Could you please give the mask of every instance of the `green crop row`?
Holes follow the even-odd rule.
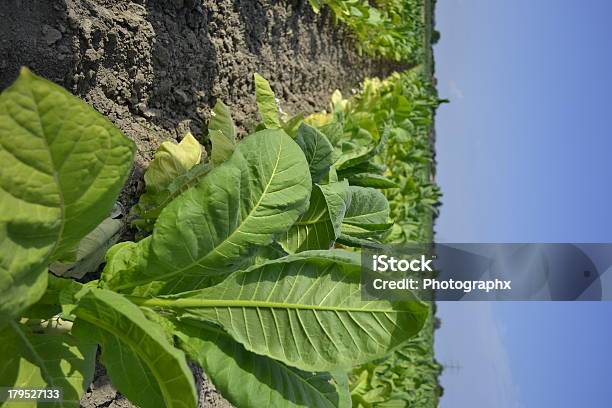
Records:
[[[443,100],[438,99],[435,89],[418,67],[401,74],[396,73],[384,80],[368,79],[364,81],[361,92],[346,100],[337,92],[332,99],[332,112],[315,114],[306,120],[318,126],[334,121],[343,123],[344,137],[339,145],[345,151],[370,144],[385,137],[377,155],[371,157],[368,167],[362,166],[365,171],[357,176],[341,169],[339,173],[355,184],[383,189],[390,203],[391,217],[395,222],[390,232],[383,240],[388,243],[432,242],[432,221],[437,213],[437,206],[440,196],[439,188],[432,181],[435,164],[431,136],[435,111]]]
[[[397,244],[412,242],[433,242],[433,219],[437,213],[437,206],[440,196],[439,188],[433,183],[434,160],[431,136],[435,111],[442,101],[438,99],[435,89],[419,69],[401,74],[395,74],[383,81],[375,79],[365,81],[362,93],[355,97],[352,105],[354,113],[369,112],[377,123],[391,125],[391,134],[385,154],[379,159],[386,167],[386,175],[399,184],[399,189],[385,190],[390,203],[391,216],[396,222],[390,234],[386,236],[385,242]],[[442,367],[435,361],[433,348],[434,310],[420,333],[385,359],[370,363],[354,370],[351,376],[353,403],[354,407],[437,407],[441,389],[437,381]]]
[[[309,0],[310,4],[316,13],[324,6],[329,7],[337,21],[348,26],[357,38],[357,46],[359,51],[371,56],[381,57],[404,63],[415,64],[421,62],[424,56],[424,41],[425,31],[423,11],[423,0]]]
[[[201,144],[192,136],[162,144],[144,175],[146,190],[127,218],[138,231],[137,240],[117,243],[111,209],[132,165],[134,144],[93,109],[58,86],[24,69],[17,81],[0,95],[0,308],[0,384],[15,387],[63,389],[63,402],[55,405],[75,407],[92,380],[98,346],[101,350],[100,360],[116,388],[134,403],[143,407],[196,407],[196,390],[188,359],[202,367],[220,392],[237,407],[351,407],[348,371],[381,358],[407,344],[426,324],[430,310],[422,302],[362,301],[360,294],[360,258],[355,249],[373,242],[386,242],[396,229],[384,190],[403,188],[402,179],[393,179],[384,162],[397,138],[396,124],[388,120],[379,121],[366,112],[351,111],[352,103],[335,94],[332,113],[308,117],[282,115],[268,81],[255,74],[256,101],[262,121],[251,134],[239,142],[229,109],[219,100],[207,130],[213,152],[203,160]],[[99,279],[82,284],[70,277],[97,270],[104,258],[106,262]]]
[[[347,100],[337,93],[332,97],[331,112],[312,115],[306,120],[321,127],[340,121],[344,130],[342,138],[337,144],[349,152],[357,146],[371,144],[373,140],[382,140],[383,145],[369,161],[367,166],[361,165],[362,172],[357,174],[341,170],[338,174],[353,183],[382,189],[390,202],[390,217],[395,224],[381,239],[382,243],[398,244],[414,242],[429,243],[433,238],[433,219],[437,213],[437,206],[440,195],[439,189],[433,182],[434,160],[431,136],[435,111],[442,101],[438,99],[435,89],[420,68],[400,74],[394,74],[385,80],[369,79],[365,81],[360,92]],[[354,407],[436,407],[441,391],[437,378],[441,370],[434,357],[433,349],[434,315],[430,312],[430,317],[419,334],[387,357],[355,368],[350,374],[351,392]]]
[[[433,348],[434,318],[430,317],[419,334],[410,340],[399,349],[395,351],[387,358],[369,363],[354,369],[350,376],[352,401],[355,408],[437,408],[442,391],[438,383],[438,377],[442,370],[441,366],[435,361]]]

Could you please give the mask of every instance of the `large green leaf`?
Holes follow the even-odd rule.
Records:
[[[212,116],[208,125],[209,136],[212,146],[212,161],[214,165],[219,165],[228,159],[231,155],[235,147],[236,141],[236,132],[234,123],[229,108],[219,99],[215,105],[212,112]]]
[[[76,245],[108,215],[131,167],[134,145],[106,119],[92,108],[60,87],[33,74],[24,67],[17,81],[0,95],[0,206],[0,308],[0,325],[8,318],[16,316],[40,297],[46,288],[47,276],[46,269],[50,261],[74,259]]]
[[[343,153],[335,164],[335,165],[339,171],[345,170],[351,167],[362,164],[377,155],[380,154],[386,145],[390,132],[390,128],[386,127],[383,132],[379,140],[372,144],[365,146],[355,145],[355,147]]]
[[[345,373],[336,374],[305,372],[268,357],[248,351],[221,329],[195,321],[187,320],[178,324],[175,333],[179,340],[180,347],[185,350],[188,356],[202,366],[207,375],[222,395],[234,405],[241,408],[279,407],[288,408],[308,408],[312,407],[323,408],[351,407],[351,403],[348,391],[348,380]]]
[[[308,162],[311,175],[313,182],[319,182],[328,172],[334,161],[334,149],[326,136],[313,127],[303,122],[299,128],[295,139],[297,143],[303,151]]]
[[[163,210],[157,221],[151,238],[134,245],[122,244],[124,256],[126,250],[133,252],[133,257],[127,262],[128,257],[123,256],[116,261],[114,256],[110,255],[102,278],[110,288],[126,291],[156,281],[163,285],[159,293],[175,293],[198,288],[212,276],[226,274],[239,267],[253,254],[256,247],[270,244],[276,236],[288,230],[306,208],[311,188],[311,181],[307,163],[298,145],[282,131],[274,129],[261,131],[249,136],[239,143],[230,159],[215,169],[196,186],[186,191]],[[126,268],[118,267],[114,262],[130,265]]]
[[[332,121],[323,125],[317,127],[319,131],[323,133],[334,146],[338,145],[342,142],[344,135],[344,124],[342,118],[335,117]]]
[[[279,111],[274,93],[271,88],[269,82],[263,77],[256,72],[254,76],[256,99],[257,106],[263,122],[266,128],[281,128],[281,123],[279,117]]]
[[[351,202],[352,196],[351,197],[350,187],[345,179],[341,181],[332,181],[327,184],[319,186],[327,204],[332,226],[336,237],[341,233],[341,228],[343,220]]]
[[[340,235],[342,220],[350,202],[349,185],[344,181],[321,185],[313,185],[309,208],[286,233],[279,242],[283,249],[289,253],[318,249],[329,249],[333,244],[336,238]]]
[[[368,238],[377,236],[389,230],[392,225],[389,221],[389,204],[385,196],[378,190],[373,188],[354,186],[349,186],[350,197],[350,204],[345,214],[342,225],[342,234],[358,238]]]
[[[174,309],[183,318],[200,319],[218,324],[249,351],[265,355],[306,371],[328,371],[352,366],[384,355],[417,333],[425,321],[428,311],[427,306],[417,300],[397,302],[382,300],[362,301],[360,286],[360,254],[330,249],[330,251],[308,251],[265,263],[244,272],[236,272],[216,286],[163,298],[131,298],[143,306],[154,306]]]
[[[81,294],[77,307],[73,311],[77,318],[73,330],[74,335],[87,341],[100,343],[102,350],[101,358],[114,385],[134,403],[143,407],[152,408],[197,407],[197,400],[195,386],[192,373],[187,364],[184,353],[169,343],[161,326],[147,319],[141,310],[122,296],[116,293],[102,289],[90,289]]]
[[[96,349],[96,344],[80,342],[72,336],[58,332],[51,334],[32,332],[28,326],[11,322],[0,332],[0,385],[15,388],[36,388],[63,389],[63,399],[55,403],[49,403],[44,406],[61,407],[79,407],[79,400],[93,379]],[[36,402],[14,404],[20,407],[36,407]],[[0,406],[10,406],[10,403],[0,404]]]

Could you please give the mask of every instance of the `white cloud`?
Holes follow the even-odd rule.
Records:
[[[457,84],[454,80],[449,80],[448,85],[449,91],[452,96],[454,96],[459,99],[463,99],[464,95],[463,91],[459,88]]]

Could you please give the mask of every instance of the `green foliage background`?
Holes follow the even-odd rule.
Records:
[[[367,79],[358,93],[346,99],[336,90],[327,112],[290,117],[282,112],[270,84],[260,74],[253,75],[261,122],[250,136],[239,142],[229,109],[219,100],[207,133],[213,150],[209,160],[203,160],[199,142],[188,133],[179,144],[166,142],[158,150],[145,175],[146,190],[128,217],[138,232],[135,241],[122,242],[109,248],[100,280],[82,284],[46,272],[72,272],[71,263],[94,271],[101,262],[99,253],[93,262],[81,248],[87,239],[103,252],[111,243],[95,241],[116,235],[99,233],[130,168],[134,145],[92,108],[55,85],[24,70],[18,81],[0,96],[0,155],[9,163],[0,173],[3,214],[0,218],[0,292],[5,300],[0,307],[0,381],[9,385],[65,388],[65,406],[74,406],[91,381],[97,344],[102,346],[101,360],[118,389],[142,407],[194,407],[197,396],[187,357],[201,365],[225,396],[238,407],[270,405],[288,407],[435,407],[442,391],[437,382],[440,369],[433,356],[434,306],[418,302],[364,301],[359,297],[360,246],[375,243],[431,242],[439,192],[433,181],[435,165],[431,136],[435,111],[440,102],[432,85],[430,3],[416,0],[308,0],[316,11],[327,5],[341,23],[351,26],[364,53],[418,66],[385,79]]]
[[[310,119],[314,122],[322,123],[334,116],[344,118],[344,138],[351,139],[364,132],[364,127],[374,131],[387,128],[389,135],[380,153],[371,159],[368,171],[375,171],[398,187],[387,186],[383,190],[390,203],[390,218],[396,221],[391,231],[382,238],[382,242],[396,244],[433,242],[433,225],[440,193],[433,180],[435,166],[432,142],[432,135],[435,111],[441,102],[423,67],[420,66],[410,71],[395,74],[385,80],[367,79],[358,94],[344,101],[337,93],[333,99],[331,109],[335,114],[315,114]],[[435,407],[443,391],[437,381],[442,368],[435,360],[433,346],[434,338],[435,304],[430,304],[432,312],[421,332],[387,358],[368,363],[352,370],[350,378],[353,407]]]

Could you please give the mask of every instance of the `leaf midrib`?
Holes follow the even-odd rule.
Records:
[[[199,298],[179,299],[157,298],[147,298],[135,296],[125,296],[131,301],[137,305],[143,307],[158,307],[174,309],[187,309],[196,308],[203,309],[226,308],[230,307],[237,308],[252,308],[285,309],[317,311],[355,312],[368,313],[405,313],[414,314],[416,311],[390,308],[388,309],[380,309],[376,308],[372,309],[353,307],[330,306],[296,303],[274,302],[257,300],[221,299],[207,299]]]
[[[320,214],[317,218],[305,221],[299,221],[294,224],[294,226],[306,226],[311,225],[322,224],[326,223],[330,221],[330,218],[324,216],[328,214],[326,213],[322,214]]]
[[[35,113],[41,132],[41,138],[44,144],[49,157],[49,160],[51,164],[51,173],[57,188],[59,198],[60,222],[59,230],[57,234],[57,238],[53,246],[50,250],[48,254],[49,257],[53,255],[60,245],[62,236],[64,232],[66,220],[66,207],[65,200],[56,165],[54,161],[52,151],[48,141],[44,125],[43,124],[39,107],[39,101],[31,88],[29,86],[27,89],[34,103]],[[64,125],[64,122],[62,122],[62,129]],[[14,121],[19,125],[20,122]]]

